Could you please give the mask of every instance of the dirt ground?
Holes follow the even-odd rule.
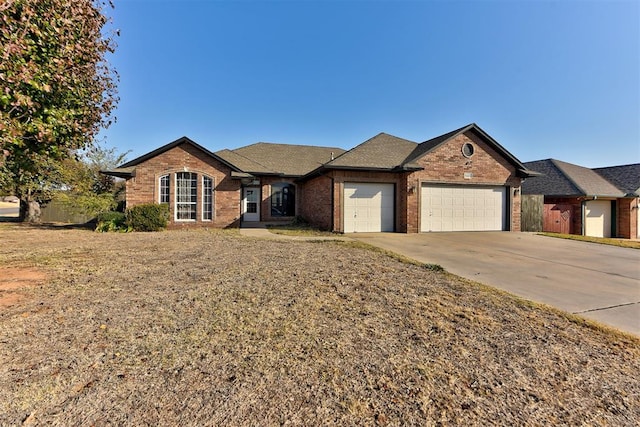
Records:
[[[44,283],[46,278],[46,273],[37,270],[33,268],[11,268],[0,266],[0,308],[14,305],[24,299],[24,294],[18,290]]]
[[[157,233],[100,234],[85,230],[0,224],[0,301],[13,292],[21,299],[0,306],[0,425],[510,425],[636,425],[640,415],[640,343],[639,339],[441,272],[406,263],[351,243],[274,241],[243,237],[232,231],[177,231]]]

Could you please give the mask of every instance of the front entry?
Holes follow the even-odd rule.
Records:
[[[248,222],[255,222],[260,221],[259,202],[260,187],[243,187],[242,210],[242,220]]]

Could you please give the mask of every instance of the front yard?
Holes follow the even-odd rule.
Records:
[[[545,425],[635,425],[640,416],[640,340],[448,275],[342,242],[269,241],[243,237],[232,231],[100,234],[87,231],[0,224],[0,425],[367,425]]]

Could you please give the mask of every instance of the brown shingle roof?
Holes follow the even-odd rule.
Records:
[[[543,174],[542,176],[528,179],[523,183],[523,194],[542,194],[552,196],[589,196],[612,197],[623,197],[624,195],[622,191],[591,169],[553,159],[548,159],[539,161],[524,163],[528,168]]]
[[[241,170],[245,172],[260,173],[276,174],[278,171],[272,170],[261,164],[253,160],[239,154],[231,150],[225,149],[215,153],[216,155],[237,167],[240,171]]]
[[[384,133],[381,133],[351,149],[327,164],[328,168],[382,169],[386,169],[390,170],[401,166],[406,158],[411,154],[418,144],[414,142]]]
[[[260,174],[275,174],[289,176],[302,176],[331,161],[332,157],[338,156],[344,152],[342,148],[279,144],[261,142],[233,150],[235,157],[242,164],[237,164],[233,161],[228,160],[245,172]],[[225,159],[232,159],[228,155]]]
[[[628,195],[631,196],[640,196],[640,163],[625,165],[599,168],[592,169],[597,173],[602,176],[615,185]]]

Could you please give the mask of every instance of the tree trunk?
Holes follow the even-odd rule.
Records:
[[[20,198],[20,221],[25,222],[34,223],[40,221],[41,213],[40,205],[37,201],[31,200],[28,196],[25,198]]]

